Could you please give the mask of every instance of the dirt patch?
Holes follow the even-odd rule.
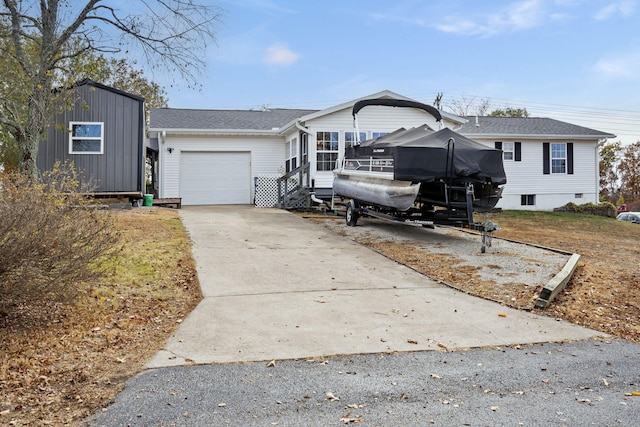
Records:
[[[525,218],[503,214],[492,219],[501,227],[486,254],[480,254],[480,237],[449,228],[426,229],[367,218],[361,219],[357,227],[347,227],[343,218],[332,216],[315,216],[307,218],[383,254],[424,274],[470,294],[522,309],[531,310],[541,315],[550,316],[640,343],[640,266],[640,226],[604,218],[595,220],[585,216],[537,215]],[[578,267],[567,287],[547,309],[535,309],[534,304],[542,288],[562,267],[569,256],[513,243],[502,239],[508,239],[582,255]]]

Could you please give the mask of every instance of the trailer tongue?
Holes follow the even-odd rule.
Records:
[[[333,195],[350,199],[347,209],[347,225],[354,226],[360,216],[370,216],[395,221],[432,226],[436,224],[465,227],[482,232],[482,252],[490,245],[491,233],[498,228],[486,219],[486,214],[492,210],[500,199],[506,179],[502,161],[502,151],[483,145],[445,127],[437,131],[426,125],[409,129],[402,128],[378,138],[364,141],[357,141],[347,148],[338,168],[334,170]],[[382,99],[372,99],[357,102],[352,108],[357,138],[359,134],[357,112],[369,105],[419,108],[434,116],[437,122],[441,122],[442,118],[438,110],[428,105],[406,100]],[[483,222],[475,222],[473,216],[474,212],[484,213]]]

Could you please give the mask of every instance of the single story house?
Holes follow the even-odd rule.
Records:
[[[263,175],[282,175],[308,163],[310,185],[318,198],[331,197],[334,167],[347,145],[355,140],[352,113],[353,104],[361,99],[380,98],[410,99],[390,91],[383,91],[321,110],[272,109],[250,110],[227,110],[153,109],[150,113],[150,137],[158,140],[158,196],[162,198],[181,198],[184,205],[213,204],[250,204],[256,201],[256,180]],[[505,209],[549,210],[570,202],[581,203],[598,202],[599,186],[599,146],[614,135],[546,118],[520,118],[462,117],[443,112],[443,125],[479,142],[502,149],[508,181],[498,207]],[[436,130],[440,126],[430,114],[418,109],[369,106],[358,113],[360,139],[374,138],[402,127],[408,128],[427,124]]]
[[[51,170],[57,161],[63,162],[72,161],[81,178],[91,185],[90,189],[96,196],[128,198],[132,200],[142,199],[145,188],[145,121],[144,98],[95,82],[88,78],[75,84],[70,90],[70,108],[66,108],[55,115],[48,130],[46,139],[40,142],[38,151],[37,164],[40,171]]]

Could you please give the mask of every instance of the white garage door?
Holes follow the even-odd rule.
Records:
[[[185,205],[242,204],[251,204],[250,152],[181,152],[180,182],[182,202]]]

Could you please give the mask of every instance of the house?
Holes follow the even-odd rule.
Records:
[[[181,197],[184,205],[211,204],[252,204],[256,199],[256,182],[260,176],[299,173],[300,167],[308,164],[308,180],[317,197],[332,197],[333,168],[347,145],[355,140],[352,112],[353,104],[360,99],[379,98],[410,99],[390,91],[383,91],[321,110],[264,109],[260,110],[221,110],[153,109],[150,114],[150,135],[157,139],[159,160],[158,195],[165,198]],[[462,117],[442,112],[444,125],[468,137],[503,150],[508,182],[498,206],[507,209],[550,210],[571,201],[577,203],[598,202],[598,149],[600,144],[614,135],[546,118],[514,118]],[[408,128],[426,124],[437,130],[440,126],[431,115],[421,110],[378,106],[369,106],[358,113],[360,139],[374,138],[402,127]]]
[[[134,200],[142,198],[145,186],[145,125],[144,98],[92,81],[88,78],[73,85],[70,107],[54,116],[52,124],[48,129],[46,140],[41,141],[38,152],[37,164],[40,171],[50,170],[57,161],[72,161],[83,180],[91,184],[91,190],[97,196],[127,198]]]

